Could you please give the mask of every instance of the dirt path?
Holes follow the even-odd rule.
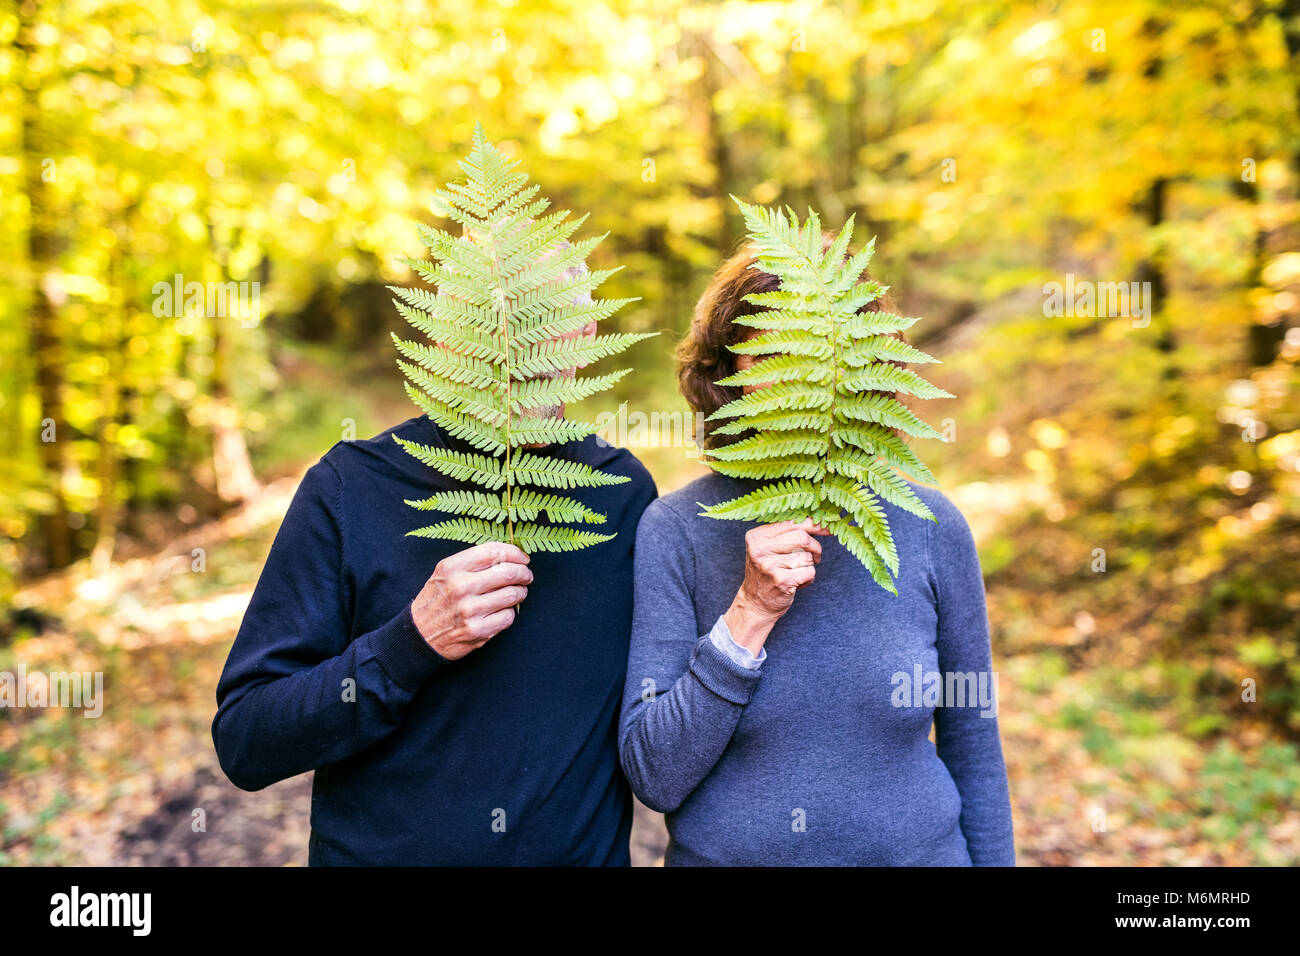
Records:
[[[252,794],[233,787],[220,771],[213,756],[210,766],[200,767],[186,784],[160,796],[157,809],[117,833],[114,860],[122,865],[171,866],[306,866],[312,774],[304,774]],[[661,865],[666,836],[660,816],[637,802],[632,841],[633,866]],[[202,809],[204,830],[196,829],[196,809]]]

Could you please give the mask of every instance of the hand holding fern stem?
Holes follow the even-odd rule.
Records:
[[[527,566],[530,558],[516,546],[493,541],[473,547],[450,556],[439,563],[411,605],[412,617],[418,630],[432,649],[447,660],[457,660],[477,649],[513,623],[518,605],[525,597],[534,577]]]
[[[733,639],[754,654],[758,654],[775,624],[791,607],[797,591],[814,581],[816,566],[821,560],[821,545],[816,538],[831,533],[806,519],[800,522],[787,521],[755,527],[746,534],[746,560],[744,580],[724,618]]]

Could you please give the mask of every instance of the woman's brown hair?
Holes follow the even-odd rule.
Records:
[[[727,403],[741,396],[743,390],[737,386],[718,386],[716,382],[735,373],[737,356],[729,348],[755,333],[757,329],[734,322],[736,318],[768,311],[767,307],[745,302],[746,295],[775,291],[781,287],[778,278],[755,267],[756,259],[753,248],[746,244],[717,270],[695,307],[689,331],[676,350],[679,390],[694,411],[704,416],[703,433],[695,438],[707,449],[744,436],[717,436],[713,429],[723,422],[707,422],[708,416]],[[895,312],[895,305],[887,293],[860,308],[860,312]],[[828,249],[835,239],[833,234],[823,233],[823,249]],[[864,269],[859,281],[873,281],[869,271]],[[905,341],[902,331],[890,334]]]

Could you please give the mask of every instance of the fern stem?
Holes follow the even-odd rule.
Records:
[[[835,411],[838,394],[838,387],[842,370],[841,355],[841,328],[833,322],[830,334],[833,350],[833,370],[830,383],[831,399],[827,412],[829,420],[826,436],[826,448],[821,457],[819,464],[819,474],[815,482],[818,495],[818,511],[822,511],[822,506],[827,500],[826,482],[827,460],[836,427]]]
[[[505,434],[505,460],[503,470],[505,481],[503,501],[506,512],[508,544],[515,544],[513,512],[512,508],[513,470],[513,447],[511,437],[511,427],[514,415],[512,404],[512,389],[513,377],[509,314],[506,304],[501,272],[501,261],[497,249],[497,238],[494,224],[488,224],[488,238],[491,248],[492,272],[494,284],[494,304],[501,319],[500,331],[504,361],[505,388],[504,405],[506,413]]]
[[[826,413],[828,417],[828,425],[825,448],[819,456],[818,471],[813,481],[818,496],[813,511],[819,514],[827,500],[826,484],[827,460],[836,425],[835,408],[841,371],[841,353],[840,328],[832,321],[830,332],[830,337],[833,350],[832,363],[833,372],[830,384],[831,401]],[[818,265],[807,255],[801,252],[795,253],[809,271],[815,273]]]
[[[508,319],[503,309],[502,314],[502,334],[505,344],[505,397],[504,406],[506,410],[506,455],[503,471],[506,479],[504,501],[506,511],[508,539],[509,543],[514,544],[514,526],[512,505],[513,479],[513,450],[511,438],[511,426],[514,412],[511,406],[512,388],[512,374],[510,352],[510,340],[508,330]]]

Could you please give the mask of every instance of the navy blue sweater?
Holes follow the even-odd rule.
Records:
[[[420,415],[370,440],[339,443],[308,471],[279,530],[219,682],[213,736],[222,769],[239,788],[253,790],[314,769],[309,860],[312,865],[628,865],[631,796],[620,770],[615,730],[629,647],[634,537],[639,518],[656,493],[652,479],[633,455],[594,439],[538,450],[632,478],[627,484],[566,491],[609,517],[601,532],[618,532],[614,540],[573,553],[532,555],[533,584],[514,624],[459,661],[447,661],[430,648],[414,626],[409,605],[439,561],[465,545],[404,535],[442,516],[414,510],[402,502],[458,485],[410,457],[390,436],[467,451],[471,449]]]

